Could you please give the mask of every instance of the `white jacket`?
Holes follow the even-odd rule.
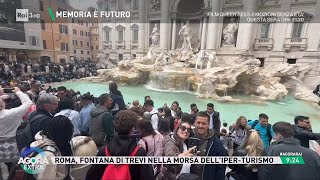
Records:
[[[151,120],[152,126],[154,130],[158,130],[158,126],[159,120],[157,113],[158,115],[158,110],[156,109],[154,109],[149,113],[154,115],[151,116]]]
[[[10,109],[4,109],[0,111],[0,141],[6,141],[4,140],[15,138],[17,129],[21,123],[22,122],[22,118],[27,112],[29,108],[33,103],[30,99],[28,95],[20,91],[19,91],[15,93],[18,96],[22,103],[19,107]]]

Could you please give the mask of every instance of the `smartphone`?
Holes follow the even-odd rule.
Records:
[[[3,88],[4,93],[9,94],[9,93],[13,93],[13,88],[5,88],[4,90]]]
[[[197,153],[198,150],[200,145],[201,139],[192,137],[189,137],[188,142],[188,149],[193,147],[197,147],[196,148],[194,151],[194,153]]]

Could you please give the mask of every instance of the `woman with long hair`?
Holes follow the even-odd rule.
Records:
[[[152,125],[150,120],[146,120],[144,119],[142,120],[137,122],[137,123],[136,127],[139,133],[140,137],[138,144],[146,150],[147,156],[162,156],[163,152],[163,146],[164,140],[162,135],[157,131],[153,129]]]
[[[174,132],[172,136],[170,138],[170,136],[165,139],[164,148],[164,156],[169,156],[188,157],[193,155],[193,153],[194,149],[192,148],[188,149],[187,144],[188,146],[188,139],[192,131],[190,123],[184,122],[180,124],[179,124],[178,128],[174,130]],[[175,165],[177,164],[173,165],[164,165],[162,169],[160,174],[157,176],[157,180],[176,180],[181,174],[190,173],[190,170],[191,164],[181,164]]]
[[[263,151],[263,144],[259,134],[258,131],[251,129],[252,130],[248,130],[246,137],[243,144],[240,148],[236,149],[234,153],[233,152],[233,156],[261,156]],[[258,178],[258,170],[256,165],[251,165],[253,164],[246,165],[243,164],[239,165],[229,165],[229,168],[233,169],[232,170],[227,176],[231,176],[236,180],[257,180]]]
[[[247,121],[246,117],[242,116],[240,116],[237,120],[234,126],[234,127],[233,131],[231,135],[233,143],[233,150],[235,150],[240,146],[241,146],[245,139],[248,129],[250,129],[250,126],[247,125]]]
[[[35,147],[39,148],[43,150],[49,162],[49,164],[45,166],[44,170],[39,173],[40,174],[35,175],[36,179],[71,179],[70,171],[72,166],[66,165],[60,165],[52,164],[51,159],[56,156],[73,156],[72,149],[70,142],[72,137],[73,131],[73,125],[68,117],[62,116],[57,116],[47,121],[49,121],[43,131],[38,132],[35,137],[36,141],[31,143],[30,147]],[[41,156],[39,153],[36,157]]]

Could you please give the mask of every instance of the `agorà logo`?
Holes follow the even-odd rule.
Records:
[[[42,149],[34,147],[28,147],[23,151],[19,160],[18,163],[27,173],[32,174],[37,174],[44,170],[46,166],[47,165],[49,164],[48,160],[46,157],[45,153]]]

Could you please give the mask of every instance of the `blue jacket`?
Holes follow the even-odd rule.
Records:
[[[225,175],[226,165],[214,164],[205,164],[204,167],[203,172],[203,176],[202,174],[203,179],[201,180],[225,180]],[[228,154],[226,150],[224,149],[223,144],[220,139],[215,136],[211,137],[208,142],[207,152],[207,156],[228,156]]]

